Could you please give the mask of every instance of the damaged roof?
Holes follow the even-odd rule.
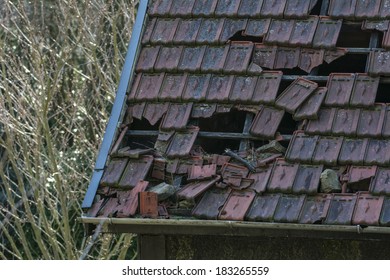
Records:
[[[105,217],[158,219],[175,218],[306,224],[380,226],[390,226],[390,98],[388,94],[390,69],[389,1],[283,0],[264,1],[192,0],[183,1],[155,0],[141,2],[143,13],[139,11],[138,37],[132,46],[133,70],[122,76],[123,83],[128,84],[124,92],[121,114],[115,111],[119,124],[108,129],[105,137],[111,148],[98,160],[94,175],[84,201],[85,217]]]

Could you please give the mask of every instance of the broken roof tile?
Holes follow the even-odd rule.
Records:
[[[145,102],[141,103],[132,104],[132,117],[140,120],[142,119],[144,110],[145,110],[146,104]]]
[[[237,15],[241,17],[256,17],[260,16],[261,10],[264,0],[241,0],[241,2]]]
[[[269,182],[267,186],[267,191],[272,192],[291,193],[294,181],[298,171],[299,164],[294,164],[288,163],[283,159],[278,159],[274,162],[273,168]]]
[[[266,191],[266,187],[272,171],[272,166],[268,166],[264,168],[257,168],[255,172],[250,174],[249,177],[249,178],[254,180],[254,182],[251,187],[251,189],[252,189],[258,193],[263,193]]]
[[[166,181],[165,180],[165,169],[167,161],[165,159],[161,158],[155,158],[153,163],[153,167],[151,177],[157,179]]]
[[[361,225],[379,225],[379,221],[383,203],[384,201],[384,197],[373,196],[367,193],[359,193],[357,198],[356,207],[353,216],[352,220],[352,224]]]
[[[325,98],[327,90],[327,88],[323,87],[319,87],[321,88],[317,88],[311,96],[297,109],[293,116],[294,121],[295,120],[312,119],[317,119],[318,117],[318,112],[320,109],[322,103]]]
[[[164,101],[180,101],[184,88],[186,84],[187,74],[166,74],[164,80],[159,96],[159,100]]]
[[[264,42],[268,44],[284,45],[289,44],[289,40],[291,36],[294,26],[294,20],[288,20],[272,19],[268,32],[264,39]]]
[[[325,224],[346,225],[351,224],[352,217],[356,202],[357,198],[356,195],[348,194],[334,194],[330,204],[328,213],[326,218],[324,222]]]
[[[289,144],[286,154],[286,159],[293,162],[296,161],[306,163],[310,163],[312,159],[316,146],[319,136],[312,136],[306,135],[300,131],[295,131],[293,135],[292,139]]]
[[[157,193],[151,192],[140,192],[139,195],[139,201],[140,215],[144,218],[154,218],[154,219],[158,217],[158,202]]]
[[[209,44],[218,43],[220,37],[222,32],[222,30],[224,23],[224,19],[208,19],[206,18],[202,20],[202,23],[197,36],[196,42],[200,44],[207,43]]]
[[[320,181],[321,174],[323,170],[323,166],[321,165],[317,166],[311,165],[303,165],[301,164],[296,175],[292,189],[293,193],[312,194],[316,194],[318,191],[318,189]]]
[[[300,49],[298,48],[289,48],[279,47],[277,49],[275,62],[274,69],[292,69],[298,66],[300,57]]]
[[[195,165],[190,168],[188,176],[188,180],[203,180],[208,179],[216,175],[216,170],[217,168],[216,164],[212,164],[208,165],[198,166]]]
[[[145,108],[143,114],[143,118],[147,119],[152,126],[154,125],[161,119],[168,109],[169,105],[169,103],[148,103]]]
[[[370,192],[371,193],[375,195],[382,195],[380,194],[389,195],[390,193],[390,169],[388,168],[376,168],[376,173],[372,180],[369,188]]]
[[[177,71],[177,70],[183,49],[183,46],[179,46],[175,47],[163,47],[161,48],[157,59],[154,68],[157,71]]]
[[[226,162],[222,167],[221,172],[223,178],[227,178],[233,176],[238,175],[242,178],[248,177],[247,176],[250,170],[244,166],[239,165]]]
[[[327,84],[328,91],[324,103],[325,105],[334,106],[348,106],[350,98],[355,81],[356,74],[348,73],[330,73]]]
[[[211,77],[210,73],[209,75],[190,75],[187,77],[187,81],[182,98],[185,101],[198,101],[205,100],[209,84]]]
[[[377,166],[349,166],[347,170],[347,175],[346,173],[343,177],[343,181],[347,181],[347,186],[350,190],[355,191],[368,191],[371,180],[375,175],[377,168]]]
[[[155,44],[159,43],[164,44],[168,44],[172,42],[177,28],[180,20],[178,19],[167,19],[159,18],[156,23],[152,34],[150,40],[151,43]]]
[[[143,45],[147,44],[149,43],[154,30],[155,25],[157,21],[157,18],[150,19],[152,20],[147,21],[146,26],[144,32],[142,36],[142,40],[141,41]]]
[[[172,4],[169,12],[172,17],[189,16],[191,16],[191,12],[195,3],[195,0],[183,0],[179,1],[172,1]]]
[[[253,62],[261,67],[269,68],[270,69],[274,69],[274,67],[276,59],[277,47],[275,46],[268,46],[261,44],[255,44],[254,52],[253,57]]]
[[[269,222],[273,220],[273,217],[277,206],[281,195],[279,194],[266,194],[264,195],[257,195],[254,199],[252,205],[249,210],[246,216],[246,219],[250,221],[260,221]]]
[[[227,73],[239,73],[246,72],[247,69],[252,56],[253,47],[254,47],[253,43],[249,42],[232,42],[230,45],[229,52],[224,66],[223,71]]]
[[[357,0],[342,1],[338,0],[331,0],[329,6],[328,13],[331,17],[342,18],[353,18],[355,13],[356,5]]]
[[[307,80],[303,78],[298,78],[288,86],[280,95],[277,99],[275,105],[282,108],[288,112],[293,114],[310,96],[318,87],[317,83]]]
[[[258,79],[254,94],[253,93],[252,102],[255,103],[259,103],[274,104],[278,91],[281,81],[283,73],[280,71],[265,71],[260,75],[258,75]]]
[[[299,63],[298,62],[298,67],[308,73],[309,73],[316,67],[322,64],[324,59],[324,50],[306,49],[301,49]]]
[[[229,76],[213,75],[211,79],[208,91],[207,97],[207,101],[211,102],[218,101],[228,101],[229,96],[234,80],[234,76]]]
[[[199,131],[199,127],[192,127],[184,131],[177,131],[174,135],[167,149],[166,154],[167,156],[171,158],[176,157],[183,157],[188,156],[195,141]]]
[[[129,94],[128,99],[129,101],[138,100],[156,100],[159,94],[160,89],[164,79],[164,73],[154,74],[141,73],[137,75],[137,76],[134,82],[131,93]]]
[[[136,184],[134,188],[124,196],[119,199],[119,204],[117,210],[118,210],[117,217],[126,217],[133,216],[136,214],[138,206],[138,197],[139,193],[145,191],[149,184],[149,183],[150,182],[141,180],[136,183]]]
[[[182,130],[186,128],[187,123],[190,116],[192,107],[192,103],[178,104],[171,103],[165,116],[161,124],[161,129],[164,130]]]
[[[221,72],[225,63],[227,57],[229,52],[229,46],[216,47],[208,46],[205,52],[203,60],[201,67],[202,72]]]
[[[173,40],[174,43],[183,44],[187,44],[194,43],[196,39],[201,23],[201,19],[182,19],[179,24]]]
[[[342,20],[333,20],[327,17],[320,17],[320,21],[319,22],[314,36],[313,43],[313,47],[320,48],[334,48],[336,45],[341,28],[342,24]]]
[[[255,88],[257,81],[257,77],[255,76],[236,76],[235,79],[233,87],[230,94],[229,100],[233,102],[242,102],[247,103],[251,101]]]
[[[248,21],[244,34],[246,36],[260,37],[264,37],[267,33],[268,32],[271,21],[271,19],[254,19]],[[256,2],[258,1],[253,1]]]
[[[368,143],[368,139],[351,139],[345,138],[343,142],[341,150],[339,156],[338,161],[340,165],[357,164],[362,164],[364,160],[365,154],[367,147]]]
[[[308,224],[321,224],[326,217],[328,212],[332,196],[328,194],[323,194],[315,196],[307,196],[299,219],[299,223]]]
[[[369,139],[369,143],[367,149],[364,162],[365,165],[388,165],[390,162],[390,142],[389,140],[385,140]]]
[[[179,199],[183,199],[191,201],[193,201],[202,194],[209,189],[214,186],[216,182],[220,181],[220,176],[217,176],[217,177],[206,180],[192,182],[188,184],[183,187],[177,192],[177,196]]]
[[[357,130],[358,126],[360,113],[360,109],[350,109],[338,108],[336,114],[333,124],[332,129],[332,134],[337,135],[343,135],[352,136],[356,135]]]
[[[327,137],[321,136],[317,144],[315,152],[313,157],[312,160],[314,164],[322,164],[330,166],[333,166],[337,164],[337,160],[340,152],[343,141],[343,137]]]
[[[238,32],[243,32],[245,29],[247,24],[247,20],[245,19],[225,19],[223,29],[219,39],[219,42],[223,44],[230,40]]]
[[[232,17],[236,15],[238,11],[240,3],[240,1],[232,0],[226,0],[222,1],[219,1],[215,10],[215,15],[220,16],[225,16]]]
[[[309,122],[305,128],[305,132],[309,134],[327,134],[331,133],[332,129],[332,125],[336,114],[336,108],[321,108],[318,112],[318,119],[314,120],[310,120]]]
[[[192,47],[184,48],[180,62],[178,66],[178,70],[186,72],[198,72],[200,69],[206,49],[206,45],[202,47]]]
[[[131,188],[135,187],[140,180],[144,180],[146,177],[152,165],[153,161],[153,156],[147,155],[143,155],[145,156],[140,156],[139,159],[129,159],[128,163],[119,182],[118,186],[122,188]]]
[[[389,226],[390,224],[390,198],[386,197],[384,200],[381,214],[380,219],[380,225],[385,226]]]
[[[171,139],[173,136],[175,132],[173,130],[166,132],[160,130],[158,134],[157,139],[155,143],[154,147],[158,152],[162,154],[166,152],[167,149]]]
[[[382,130],[385,118],[386,108],[385,104],[378,104],[371,110],[362,110],[360,116],[359,123],[357,131],[357,135],[360,137],[380,137],[382,134]]]
[[[148,10],[148,14],[152,16],[164,16],[168,15],[173,1],[167,0],[155,0],[152,7]]]
[[[208,16],[213,15],[218,2],[218,0],[196,0],[193,8],[192,13],[195,16]]]
[[[223,189],[215,187],[208,190],[203,196],[199,202],[192,211],[192,215],[200,219],[217,219],[221,208],[222,208],[229,196],[231,190],[228,188]]]
[[[369,20],[367,19],[363,21],[361,29],[364,30],[369,30],[386,31],[388,30],[390,21],[388,20]],[[390,4],[390,1],[389,2]]]
[[[191,115],[191,118],[209,118],[215,113],[216,109],[216,104],[194,104],[193,107]]]
[[[388,0],[382,0],[381,2],[381,6],[379,11],[381,19],[382,18],[389,18],[390,14],[390,1]]]
[[[127,158],[113,158],[115,159],[111,159],[108,165],[105,169],[103,176],[100,182],[100,185],[105,186],[116,186],[118,183],[127,164],[128,160]]]
[[[266,17],[281,17],[283,16],[283,12],[285,8],[287,0],[265,0],[267,1],[263,1],[263,5],[261,11],[261,16]]]
[[[370,106],[374,105],[379,84],[379,77],[371,77],[366,74],[357,73],[356,77],[350,101],[350,106]]]
[[[160,48],[160,46],[152,46],[150,47],[143,47],[139,56],[138,63],[137,61],[136,71],[139,72],[141,71],[146,72],[153,71],[154,66],[156,59],[157,59]]]
[[[376,50],[371,50],[370,53],[368,61],[368,73],[374,75],[384,75],[386,76],[390,74],[390,51]]]
[[[306,197],[305,195],[282,195],[280,199],[274,215],[274,221],[277,222],[295,223],[298,222],[298,219],[305,201]]]
[[[249,189],[245,190],[235,190],[231,192],[226,202],[221,210],[218,218],[222,220],[244,220],[246,214],[252,202],[255,197],[255,192]]]
[[[381,0],[369,0],[371,1],[365,0],[357,0],[355,12],[355,17],[356,19],[360,19],[378,17],[381,4]]]
[[[289,44],[296,46],[311,46],[317,26],[319,21],[319,17],[315,16],[312,16],[307,19],[303,20],[296,20],[294,24],[290,39],[289,40]],[[309,1],[304,1],[307,2]]]
[[[337,48],[334,50],[325,50],[324,57],[324,61],[329,64],[341,57],[348,53],[348,49],[344,48]]]
[[[273,139],[282,120],[285,112],[282,110],[265,106],[258,112],[250,128],[250,134],[255,136],[264,138],[269,139]]]
[[[297,18],[306,17],[308,16],[313,4],[312,1],[304,0],[288,0],[286,6],[284,10],[284,17],[287,18]]]

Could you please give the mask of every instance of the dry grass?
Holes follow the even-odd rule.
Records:
[[[81,213],[80,204],[91,176],[95,158],[101,141],[114,97],[134,21],[135,0],[48,0],[42,1],[0,0],[0,259],[78,259],[88,242],[81,225],[76,221]],[[132,236],[119,236],[103,235],[98,239],[87,257],[98,259],[127,258],[131,256]]]

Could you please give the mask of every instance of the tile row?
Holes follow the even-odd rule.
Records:
[[[306,19],[260,19],[256,20],[216,18],[178,19],[155,18],[150,20],[147,25],[142,41],[144,45],[150,44],[154,45],[159,44],[169,45],[184,44],[196,45],[209,44],[224,44],[236,35],[256,37],[263,37],[264,44],[287,46],[297,46],[318,48],[325,49],[335,49],[342,25],[342,20],[334,20],[327,17],[312,16]]]
[[[308,73],[313,69],[325,62],[330,63],[348,53],[345,49],[338,49],[329,51],[304,48],[293,48],[270,46],[262,44],[255,44],[246,41],[240,42],[236,41],[224,46],[173,46],[153,46],[143,47],[136,66],[136,72],[146,72],[150,73],[154,72],[167,71],[172,72],[183,71],[193,73],[237,73],[260,74],[262,71],[262,67],[270,69],[290,69],[298,67]]]
[[[369,109],[329,108],[321,108],[318,112],[318,118],[310,120],[304,129],[306,133],[320,135],[338,135],[362,138],[382,138],[380,137],[386,138],[390,136],[390,107],[385,104],[376,104],[375,106]]]
[[[216,17],[226,16],[231,17],[307,17],[316,4],[318,0],[303,1],[297,0],[212,0],[184,0],[180,1],[162,0],[156,0],[151,6],[148,11],[149,16],[172,17],[195,17],[199,16]]]
[[[390,223],[390,199],[382,196],[374,196],[364,192],[353,194],[320,194],[316,196],[277,194],[256,194],[250,190],[246,190],[242,191],[238,190],[214,188],[206,192],[200,201],[193,210],[192,213],[196,218],[205,219],[236,220],[245,220],[259,222],[269,222],[292,223],[315,224],[352,225],[379,225],[388,226]]]
[[[346,165],[350,164],[362,166],[367,166],[374,165],[385,166],[390,163],[390,140],[372,139],[355,139],[332,136],[328,136],[308,135],[300,131],[296,131],[293,135],[288,147],[286,158],[289,162],[296,162],[316,164],[323,164],[329,166]]]
[[[256,104],[263,103],[273,104],[275,102],[282,77],[282,72],[274,71],[265,71],[257,76],[241,76],[229,75],[207,74],[170,74],[166,73],[150,74],[146,73],[138,74],[135,80],[131,91],[128,97],[129,102],[140,101],[184,101],[189,102],[193,101],[197,102],[206,101],[211,103],[220,102],[229,102],[252,103]]]
[[[328,11],[329,16],[336,18],[354,19],[356,20],[360,19],[373,18],[390,18],[390,0],[355,0],[349,1],[331,0]]]

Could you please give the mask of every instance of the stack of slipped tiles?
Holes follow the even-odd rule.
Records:
[[[346,19],[361,24],[362,29],[373,34],[383,33],[382,48],[390,46],[388,32],[390,12],[390,1],[382,0],[331,1],[327,8],[328,1],[270,0],[232,0],[156,0],[151,1],[134,78],[128,94],[128,110],[123,125],[132,130],[131,119],[147,120],[151,126],[160,126],[153,149],[135,150],[131,147],[112,152],[98,191],[99,198],[89,211],[89,216],[108,216],[127,217],[138,216],[138,194],[142,193],[141,210],[145,208],[144,202],[149,199],[159,211],[147,210],[154,215],[140,214],[147,217],[167,216],[165,205],[169,212],[183,200],[189,202],[192,216],[202,219],[243,220],[258,222],[273,222],[378,225],[386,226],[390,224],[390,151],[390,116],[387,104],[375,103],[381,76],[390,76],[390,52],[377,48],[369,52],[365,73],[331,73],[323,86],[313,78],[322,64],[330,64],[348,53],[349,49],[336,47],[338,39]],[[237,110],[247,111],[247,120],[242,135],[255,142],[289,139],[282,132],[283,120],[290,115],[297,123],[284,157],[281,151],[270,151],[260,160],[247,150],[234,151],[235,157],[217,154],[209,154],[196,147],[202,132],[200,121],[223,113],[232,114]],[[343,186],[342,193],[320,193],[321,175],[326,168],[336,170]],[[177,190],[174,198],[157,203],[155,197],[145,191],[162,182],[170,182]],[[287,86],[283,75],[285,71],[301,73]],[[127,137],[118,139],[118,145],[125,146]],[[322,15],[311,14],[314,9],[328,12]]]

